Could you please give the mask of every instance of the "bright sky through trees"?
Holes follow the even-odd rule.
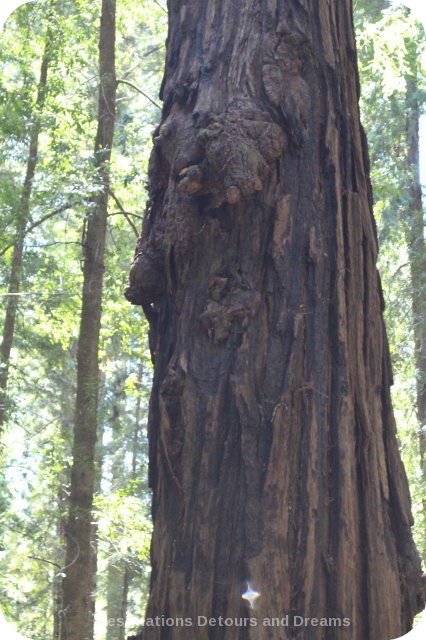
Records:
[[[394,0],[394,5],[402,4],[408,6],[412,11],[416,18],[420,20],[426,28],[426,5],[424,0]]]
[[[2,29],[6,20],[13,11],[20,6],[32,0],[0,0],[0,30]]]

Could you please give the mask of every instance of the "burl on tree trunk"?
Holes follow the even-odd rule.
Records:
[[[143,306],[150,323],[155,369],[149,417],[150,479],[153,495],[152,579],[144,640],[266,639],[389,640],[409,631],[414,614],[421,608],[420,564],[411,533],[410,495],[398,448],[390,396],[391,368],[382,315],[383,303],[376,263],[377,250],[366,144],[359,118],[357,62],[350,0],[182,0],[170,2],[166,68],[162,89],[164,108],[150,163],[150,199],[127,288],[127,299]],[[248,585],[261,594],[252,610],[242,595]],[[294,625],[294,616],[323,619],[328,623]],[[257,626],[239,625],[244,618],[257,618]],[[281,618],[282,627],[267,626],[271,618]],[[192,626],[180,627],[178,619],[188,618]],[[206,617],[216,619],[216,626],[203,625]]]

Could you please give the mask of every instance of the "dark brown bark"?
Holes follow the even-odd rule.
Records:
[[[38,160],[38,154],[39,138],[41,130],[41,117],[45,101],[48,69],[51,52],[51,41],[52,35],[49,28],[46,35],[46,41],[41,66],[29,145],[26,169],[17,221],[16,234],[13,250],[8,288],[8,292],[0,351],[0,434],[2,431],[7,412],[7,390],[9,378],[10,357],[14,339],[17,312],[22,275],[24,244],[27,225],[31,217],[30,210],[30,205],[33,181]]]
[[[170,3],[166,69],[162,88],[163,118],[155,137],[150,167],[150,200],[125,295],[134,303],[142,305],[150,322],[155,369],[149,417],[150,481],[153,491],[152,578],[147,616],[155,625],[145,627],[143,640],[316,639],[387,640],[407,632],[421,604],[420,562],[411,535],[412,520],[408,487],[398,448],[390,397],[391,367],[382,316],[382,295],[376,265],[377,250],[366,142],[359,120],[356,54],[350,1],[262,0],[231,2],[183,0]],[[257,627],[197,626],[198,617],[258,618]],[[350,627],[292,626],[292,616],[349,619]],[[261,594],[253,611],[241,597],[248,583]],[[192,619],[194,626],[183,628],[162,623],[161,616]],[[288,615],[289,626],[264,627],[263,619]]]
[[[98,125],[95,143],[95,163],[99,177],[99,191],[93,199],[88,214],[87,228],[84,240],[83,291],[77,362],[77,384],[70,496],[70,508],[67,532],[66,576],[63,582],[63,622],[61,632],[61,640],[90,640],[93,634],[93,619],[94,597],[92,591],[96,560],[92,544],[92,507],[95,477],[95,447],[96,443],[99,376],[99,364],[98,360],[107,219],[107,209],[109,186],[109,164],[114,133],[116,88],[115,69],[115,0],[102,0],[102,7],[99,50],[100,74]]]

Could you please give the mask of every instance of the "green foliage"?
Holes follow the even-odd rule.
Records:
[[[359,64],[362,91],[361,100],[362,119],[368,136],[371,165],[371,176],[375,199],[375,212],[380,246],[379,265],[386,302],[385,315],[394,373],[393,399],[402,454],[410,485],[415,521],[414,534],[419,550],[426,562],[426,516],[423,504],[426,488],[420,464],[419,429],[416,413],[416,383],[419,372],[415,369],[413,299],[421,296],[419,280],[413,274],[415,270],[413,248],[413,240],[418,233],[422,234],[422,213],[413,209],[412,188],[416,181],[418,168],[413,162],[408,134],[416,124],[418,117],[424,108],[426,95],[425,73],[421,66],[426,44],[422,27],[412,19],[409,11],[403,7],[391,7],[381,13],[371,12],[371,3],[358,2],[357,29]]]
[[[3,509],[0,524],[0,591],[3,609],[25,635],[44,640],[52,635],[54,590],[59,587],[64,561],[64,519],[66,512],[74,409],[76,357],[82,282],[82,237],[91,197],[98,188],[98,176],[92,161],[97,112],[97,65],[100,4],[82,0],[61,0],[53,14],[48,3],[31,3],[14,11],[0,37],[0,229],[0,292],[5,300],[14,238],[20,222],[20,201],[32,124],[37,116],[41,127],[36,175],[34,179],[27,230],[34,226],[26,238],[21,292],[10,374],[9,401],[11,405],[1,460],[0,505]],[[100,427],[99,448],[100,492],[96,502],[99,522],[98,639],[106,635],[105,606],[108,563],[125,559],[136,578],[129,595],[135,617],[143,598],[141,587],[148,579],[149,495],[141,478],[146,476],[146,438],[142,435],[146,417],[151,365],[146,341],[141,343],[141,333],[148,327],[139,309],[130,307],[122,295],[144,206],[146,173],[152,134],[160,113],[142,94],[127,85],[119,84],[117,132],[111,165],[113,198],[110,204],[102,326]],[[118,78],[126,80],[156,99],[164,53],[166,14],[154,2],[130,3],[124,0],[118,5]],[[35,114],[36,90],[47,33],[50,40],[50,57],[45,104],[42,113]],[[113,418],[118,406],[119,420]],[[0,305],[0,323],[4,312]]]
[[[99,532],[99,538],[105,554],[113,562],[118,558],[124,558],[139,571],[143,568],[147,572],[149,564],[149,553],[151,530],[151,523],[146,512],[146,503],[142,500],[125,489],[103,496],[99,496],[96,502],[96,510]]]

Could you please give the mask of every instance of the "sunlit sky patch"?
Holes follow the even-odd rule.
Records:
[[[425,0],[393,0],[393,5],[399,5],[403,4],[409,7],[417,19],[421,21],[426,29],[426,4]]]

